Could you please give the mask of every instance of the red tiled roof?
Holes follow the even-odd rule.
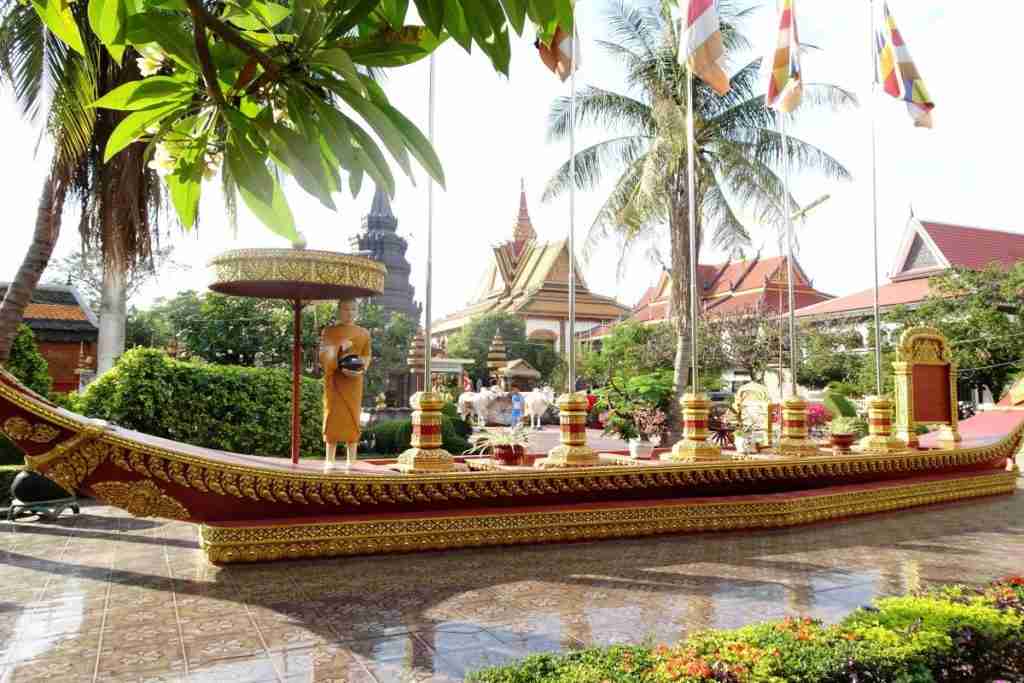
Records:
[[[950,264],[955,267],[980,269],[993,264],[1009,267],[1024,259],[1024,234],[1005,231],[976,228],[921,221],[922,226]]]
[[[88,319],[81,307],[58,304],[36,303],[29,303],[24,311],[23,318],[27,320],[64,320],[87,321]]]
[[[874,301],[873,289],[868,289],[863,291],[800,308],[796,312],[796,317],[804,317],[836,314],[871,309]],[[879,287],[879,306],[884,307],[915,303],[924,299],[929,294],[929,282],[927,277],[890,283]]]

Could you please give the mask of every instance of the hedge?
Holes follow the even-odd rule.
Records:
[[[288,370],[213,365],[172,360],[163,351],[138,347],[123,354],[114,368],[89,385],[74,401],[74,408],[85,415],[103,419],[130,429],[203,447],[258,455],[286,457],[290,454],[291,378]],[[322,454],[322,384],[318,380],[303,378],[301,388],[301,446],[304,455]]]
[[[999,580],[980,590],[956,585],[877,601],[873,606],[860,608],[832,627],[810,618],[790,618],[735,629],[698,632],[674,646],[621,646],[588,649],[571,653],[533,655],[513,665],[488,669],[470,675],[468,680],[480,683],[656,683],[669,682],[692,683],[718,682],[741,683],[837,683],[862,682],[910,683],[1024,681],[1024,576]]]
[[[373,439],[372,452],[383,455],[394,455],[402,453],[411,446],[412,424],[410,418],[401,420],[389,420],[378,423],[371,428]],[[460,423],[464,425],[462,421],[442,414],[442,447],[451,454],[461,454],[471,447],[470,443],[461,435]]]

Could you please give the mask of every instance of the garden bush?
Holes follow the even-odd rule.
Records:
[[[470,675],[468,680],[483,683],[677,682],[682,683],[835,683],[866,682],[905,683],[990,683],[994,681],[1024,681],[1024,577],[1008,577],[981,589],[954,586],[878,600],[874,606],[859,609],[831,627],[811,618],[791,618],[734,629],[698,632],[674,646],[618,646],[558,654],[535,655],[508,666],[487,669]]]
[[[5,369],[11,373],[23,384],[30,389],[43,396],[49,396],[52,388],[52,381],[48,369],[48,363],[39,351],[35,339],[34,334],[27,325],[20,324],[12,344],[9,357],[4,365]]]
[[[12,442],[6,436],[0,435],[0,466],[9,465],[17,465],[24,462],[23,452]]]
[[[845,396],[838,392],[832,391],[828,391],[824,394],[823,403],[828,411],[834,416],[851,417],[857,417],[857,411],[855,405]]]
[[[412,423],[410,419],[381,421],[372,427],[373,439],[373,451],[378,454],[385,455],[397,455],[411,447]],[[471,445],[465,437],[461,435],[458,425],[461,421],[442,414],[442,447],[451,454],[458,455],[469,449]]]
[[[460,438],[467,440],[472,433],[472,427],[469,423],[462,419],[458,412],[458,408],[454,402],[448,401],[442,406],[442,414],[451,420],[453,427]]]
[[[138,347],[125,353],[114,368],[92,383],[74,402],[79,412],[131,429],[204,447],[258,455],[286,457],[290,454],[291,378],[288,370],[213,365],[172,360],[163,351]],[[310,455],[322,453],[322,386],[320,381],[304,378],[301,387],[301,447],[304,454]]]

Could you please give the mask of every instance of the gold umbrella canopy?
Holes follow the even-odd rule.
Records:
[[[212,259],[209,265],[213,272],[212,291],[227,295],[309,302],[367,297],[382,294],[387,271],[383,263],[361,256],[324,251],[293,249],[249,249],[229,251]]]

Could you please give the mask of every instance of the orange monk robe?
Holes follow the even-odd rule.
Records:
[[[326,443],[354,443],[360,441],[360,419],[364,376],[349,377],[338,369],[338,361],[351,353],[362,357],[368,366],[371,353],[370,333],[365,329],[354,324],[330,326],[324,329],[321,336],[321,347],[337,349],[335,355],[321,354],[321,362],[324,372],[324,409],[323,438]]]

